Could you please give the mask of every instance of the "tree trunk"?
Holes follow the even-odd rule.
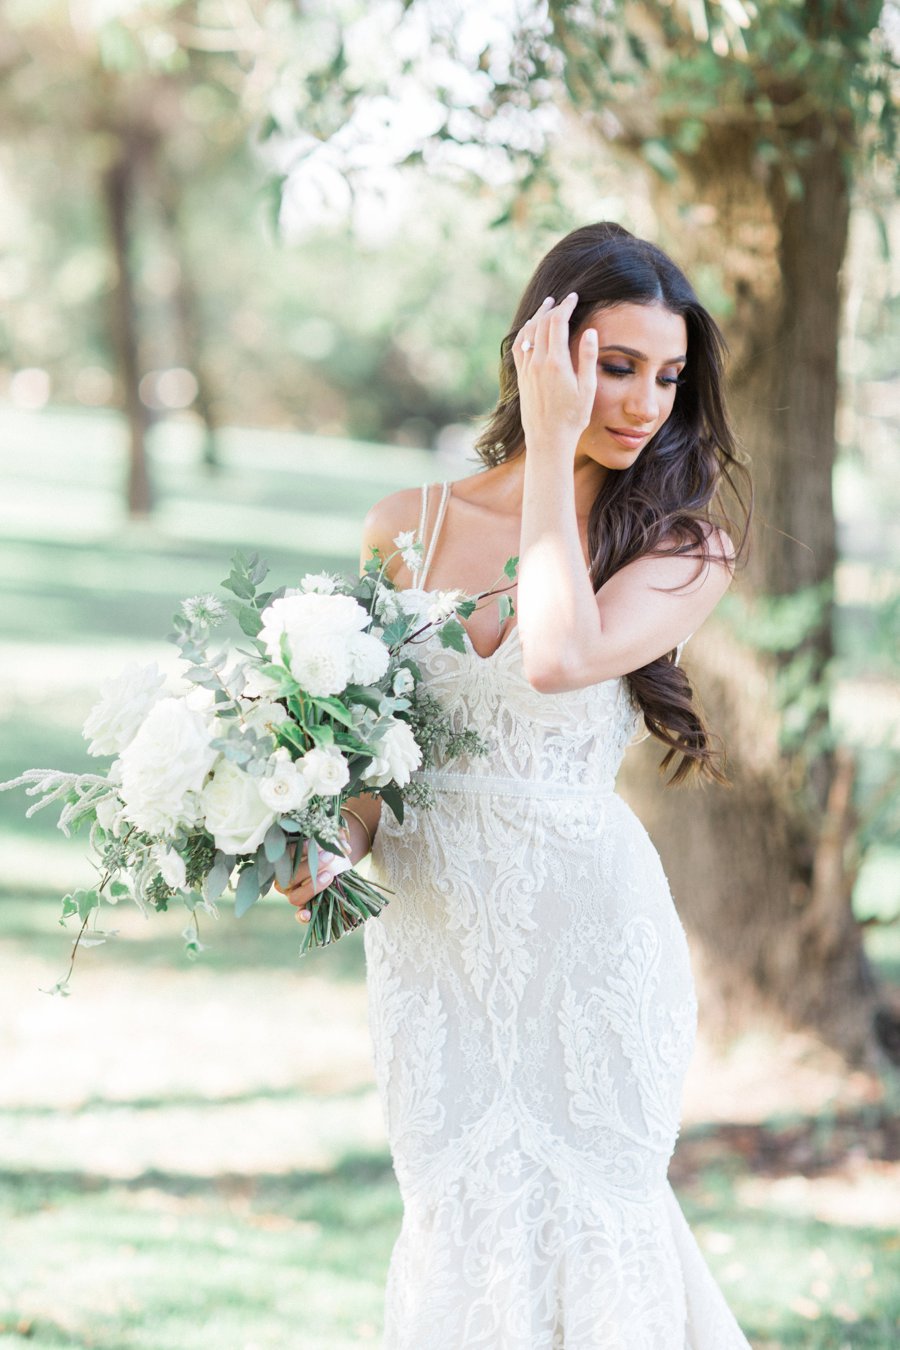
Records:
[[[140,398],[139,327],[131,253],[132,213],[136,190],[138,148],[132,139],[123,134],[119,139],[117,154],[105,172],[103,180],[103,195],[115,265],[115,277],[111,300],[111,337],[123,390],[123,399],[129,434],[129,453],[127,487],[128,514],[136,518],[146,517],[152,509],[153,501],[147,460],[146,437],[148,423],[147,412]]]
[[[175,313],[184,360],[197,382],[196,408],[204,424],[202,462],[212,472],[220,467],[218,447],[218,421],[216,416],[213,384],[206,359],[201,305],[182,222],[181,186],[174,171],[167,164],[157,164],[159,201],[169,246],[177,266],[177,281],[174,297]]]
[[[841,267],[847,240],[848,186],[839,150],[819,135],[814,153],[802,163],[803,195],[788,197],[777,182],[755,188],[740,135],[722,133],[695,169],[697,198],[718,207],[714,230],[737,305],[729,331],[733,352],[731,396],[739,434],[751,455],[757,498],[751,564],[733,585],[737,593],[782,597],[811,588],[823,603],[792,651],[767,656],[743,644],[716,615],[688,645],[684,659],[712,726],[725,740],[732,787],[660,792],[655,766],[661,755],[652,739],[624,767],[622,785],[654,837],[695,949],[707,1028],[726,1038],[766,1013],[818,1035],[857,1066],[883,1063],[877,1039],[878,994],[851,908],[852,758],[832,745],[828,723],[828,666],[832,653],[832,583],[836,554],[832,485]],[[804,695],[815,695],[800,746],[785,747],[783,713],[775,704],[775,679],[788,662],[803,660]],[[697,245],[707,258],[717,255],[710,231]]]

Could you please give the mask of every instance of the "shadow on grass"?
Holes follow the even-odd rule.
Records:
[[[150,1168],[131,1177],[118,1177],[81,1169],[0,1169],[0,1194],[6,1211],[20,1212],[63,1205],[76,1198],[112,1191],[129,1192],[151,1191],[177,1197],[243,1198],[268,1208],[275,1201],[288,1212],[292,1203],[314,1191],[321,1192],[333,1188],[335,1194],[345,1189],[396,1184],[390,1156],[385,1152],[369,1153],[353,1151],[342,1156],[331,1168],[305,1171],[293,1170],[276,1173],[219,1172],[208,1176]]]
[[[206,948],[195,961],[186,957],[180,933],[187,920],[187,912],[178,907],[147,919],[147,929],[156,935],[137,939],[122,935],[97,948],[85,948],[77,954],[72,984],[77,995],[79,971],[89,966],[176,971],[189,975],[193,970],[220,973],[260,970],[296,971],[301,978],[317,976],[338,983],[360,983],[366,978],[362,928],[323,948],[315,948],[300,957],[301,929],[287,900],[269,897],[237,920],[230,903],[222,903],[218,921],[200,913],[201,939]],[[61,976],[66,968],[77,927],[71,920],[65,927],[59,925],[60,897],[49,895],[43,888],[32,892],[21,886],[12,891],[0,888],[0,940],[58,968]],[[123,908],[106,906],[100,926],[116,928],[118,912],[133,913],[131,902],[121,902]]]

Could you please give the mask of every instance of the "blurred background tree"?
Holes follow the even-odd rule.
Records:
[[[145,515],[152,504],[146,447],[148,422],[174,413],[201,420],[204,460],[214,464],[216,428],[248,422],[425,446],[494,402],[496,349],[522,284],[539,253],[572,224],[609,214],[656,238],[687,268],[733,344],[732,389],[739,431],[753,459],[758,496],[756,536],[746,580],[691,645],[689,664],[729,748],[734,791],[664,795],[651,790],[652,748],[644,747],[644,775],[626,778],[660,846],[680,908],[701,951],[721,1025],[733,1030],[761,1008],[815,1031],[855,1061],[872,1061],[880,1041],[896,1050],[897,1028],[868,969],[851,900],[865,849],[875,840],[898,844],[894,749],[854,755],[832,722],[836,675],[881,672],[892,650],[872,651],[878,610],[864,578],[861,607],[834,603],[838,548],[833,501],[843,272],[852,210],[880,222],[885,262],[895,129],[896,9],[876,3],[715,0],[559,2],[510,9],[411,0],[370,4],[120,0],[98,4],[7,5],[0,38],[5,114],[4,189],[11,206],[0,274],[7,303],[2,357],[15,398],[123,407],[130,425],[129,510]],[[855,300],[852,335],[897,333],[897,308],[875,310]]]

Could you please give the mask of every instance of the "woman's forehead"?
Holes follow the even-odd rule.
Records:
[[[598,310],[585,321],[584,326],[596,328],[601,349],[605,345],[620,345],[628,347],[645,359],[667,361],[686,355],[687,349],[687,326],[683,317],[660,305],[641,305],[628,303]]]

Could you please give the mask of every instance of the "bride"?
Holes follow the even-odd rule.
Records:
[[[425,555],[414,572],[397,557],[393,580],[403,588],[489,590],[512,554],[520,558],[513,613],[498,624],[493,599],[471,614],[464,654],[426,638],[417,656],[424,682],[460,726],[477,727],[491,754],[423,771],[438,804],[408,808],[402,826],[365,794],[351,802],[346,818],[352,859],[372,853],[371,876],[395,892],[389,907],[364,927],[374,1067],[405,1212],[387,1278],[384,1350],[737,1350],[748,1345],[702,1257],[666,1177],[679,1126],[682,1084],[695,1041],[696,1003],[686,939],[658,856],[641,824],[614,789],[616,770],[641,724],[667,748],[662,763],[672,782],[723,776],[680,660],[681,649],[726,591],[745,545],[748,507],[738,531],[718,509],[723,482],[741,494],[747,475],[723,403],[723,338],[681,271],[661,250],[611,222],[575,229],[539,262],[502,347],[500,400],[477,446],[484,468],[460,481],[394,493],[372,507],[363,526],[362,559],[395,552],[394,537],[418,524]],[[304,922],[335,861],[326,854],[315,881],[303,862],[287,895]]]

